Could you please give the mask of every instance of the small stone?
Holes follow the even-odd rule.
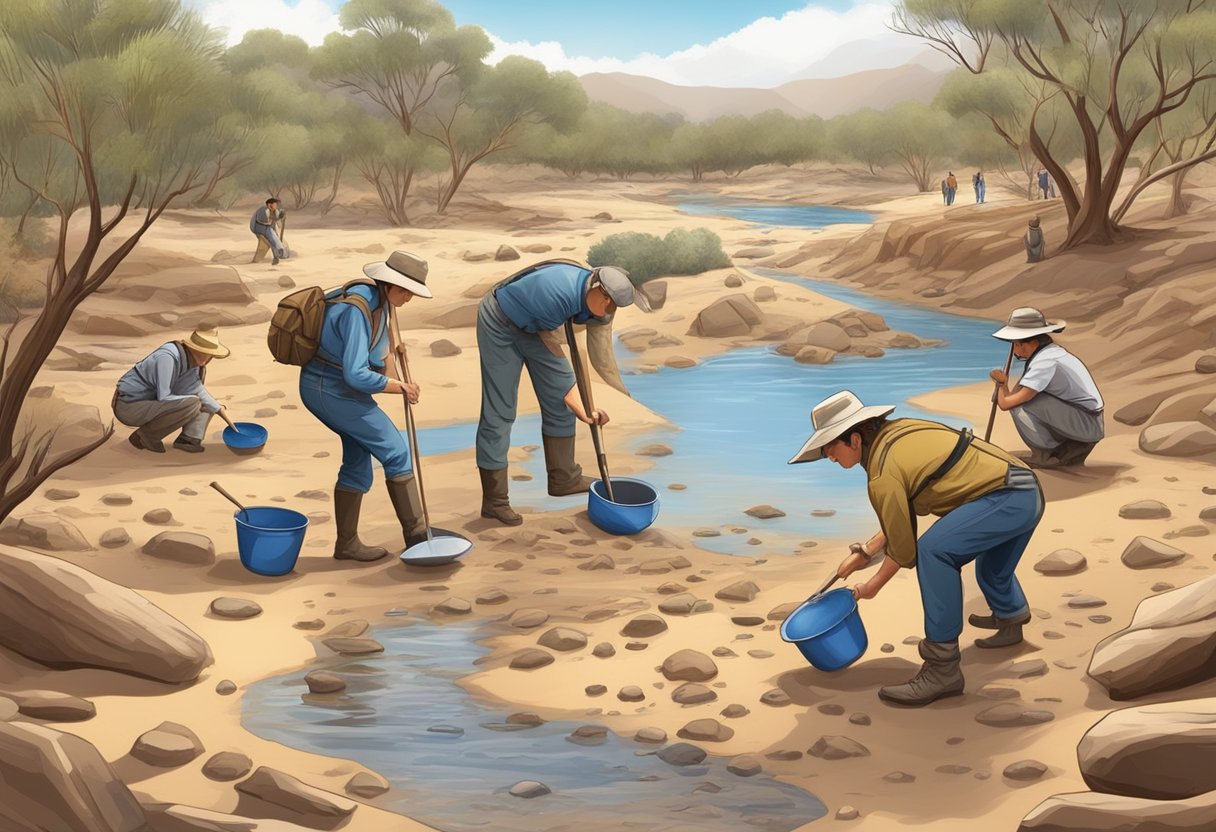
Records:
[[[1027,781],[1040,779],[1047,771],[1048,767],[1044,764],[1036,760],[1028,759],[1012,763],[1004,769],[1003,774],[1006,778],[1017,781]]]
[[[323,629],[325,625],[324,621],[320,619],[301,619],[293,623],[293,627],[297,629],[313,631]]]
[[[1009,703],[1004,703],[989,708],[977,714],[975,718],[978,723],[992,727],[1021,727],[1041,724],[1054,720],[1054,714],[1048,711],[1027,710],[1018,705]]]
[[[652,614],[644,614],[631,619],[620,631],[620,635],[631,638],[646,638],[655,636],[667,631],[668,626],[665,620],[659,616]]]
[[[197,736],[188,728],[176,723],[164,722],[157,728],[144,733],[136,740],[130,751],[131,756],[149,765],[168,768],[180,766],[188,763],[203,753],[204,749]]]
[[[30,718],[54,722],[79,722],[91,719],[96,715],[96,709],[93,703],[85,699],[56,691],[42,690],[25,691],[8,693],[6,696],[16,702],[20,714]]]
[[[827,715],[834,716],[844,715],[845,710],[844,706],[833,703],[826,703],[818,706],[817,709],[820,713]]]
[[[579,727],[568,736],[566,740],[583,745],[597,745],[601,744],[606,740],[608,732],[606,727],[599,725],[584,725]]]
[[[50,488],[43,493],[46,499],[54,501],[65,501],[74,499],[80,496],[80,492],[72,489],[54,488]]]
[[[304,678],[311,694],[327,694],[336,693],[346,689],[346,682],[340,675],[327,671],[311,671]]]
[[[509,794],[515,797],[525,799],[532,799],[551,794],[550,788],[539,781],[526,780],[517,782],[510,787]]]
[[[1121,561],[1127,566],[1134,569],[1141,569],[1167,565],[1178,561],[1186,556],[1185,552],[1163,543],[1140,535],[1134,539],[1125,549],[1121,556]]]
[[[880,651],[883,653],[893,653],[895,649],[894,645],[890,643],[883,643],[880,647]]]
[[[636,742],[648,744],[660,744],[666,742],[667,734],[665,730],[655,727],[643,727],[636,732],[634,739]]]
[[[532,629],[540,626],[547,622],[549,618],[549,614],[543,610],[532,608],[526,608],[517,610],[510,615],[507,622],[510,626],[522,629]]]
[[[172,523],[174,519],[172,514],[168,509],[162,508],[147,511],[143,516],[144,521],[150,524],[157,525],[166,525]]]
[[[785,512],[770,505],[765,504],[751,507],[743,513],[758,519],[773,519],[787,516]]]
[[[352,776],[345,786],[345,791],[353,796],[370,799],[380,796],[388,792],[391,786],[386,779],[375,773],[366,771],[361,771]]]
[[[102,533],[98,543],[104,548],[116,548],[129,544],[131,539],[127,531],[122,528],[112,528]]]
[[[625,644],[625,649],[631,651],[645,651],[649,646],[647,642],[630,641]]]
[[[722,589],[715,593],[715,598],[728,602],[745,603],[753,601],[761,589],[752,581],[746,580],[734,583]]]
[[[226,696],[235,693],[238,688],[233,681],[225,679],[217,683],[215,690],[217,694]]]
[[[598,658],[610,658],[616,655],[616,651],[613,645],[607,642],[603,642],[596,645],[592,651],[592,655]]]
[[[554,657],[546,651],[530,648],[520,652],[511,660],[510,665],[511,669],[530,670],[539,668],[550,664],[554,662]]]
[[[916,776],[900,771],[895,771],[884,775],[883,779],[888,782],[892,783],[903,784],[915,782]]]
[[[334,627],[327,633],[327,637],[348,638],[357,638],[363,636],[370,627],[369,622],[363,619],[354,619],[340,623]],[[332,610],[330,614],[335,614]]]
[[[607,686],[600,684],[593,684],[585,687],[585,695],[592,697],[603,696],[607,691]]]
[[[676,767],[683,767],[701,764],[707,755],[705,751],[690,743],[675,743],[660,750],[657,755],[663,762]]]
[[[209,612],[214,616],[227,619],[240,620],[251,618],[261,614],[263,610],[260,605],[251,600],[229,597],[218,597],[212,601],[209,607]]]
[[[440,358],[445,357],[453,357],[462,353],[462,348],[447,339],[438,339],[430,344],[430,349],[432,357]]]
[[[1021,694],[1017,689],[988,683],[980,687],[976,692],[978,696],[993,700],[1003,700],[1019,698]]]
[[[224,751],[215,754],[202,765],[202,774],[213,781],[227,782],[239,779],[247,775],[252,770],[252,761],[247,755],[237,752]]]
[[[624,702],[635,702],[644,701],[646,695],[641,688],[637,686],[631,685],[620,688],[616,698]]]
[[[758,616],[733,616],[731,619],[732,623],[738,626],[749,627],[753,627],[762,625],[766,619]]]
[[[802,602],[789,602],[780,605],[769,611],[766,617],[768,621],[783,621],[799,607]]]
[[[731,719],[740,718],[749,714],[751,710],[740,704],[730,704],[719,713],[724,717]]]
[[[803,752],[799,750],[789,749],[778,749],[765,755],[766,759],[786,762],[798,760],[803,757]]]
[[[750,777],[761,773],[762,767],[759,761],[752,757],[746,755],[742,755],[732,759],[727,765],[727,771],[741,777]]]
[[[712,650],[712,656],[720,658],[730,658],[737,657],[737,654],[732,650],[726,647],[717,647]]]
[[[358,638],[326,637],[321,642],[329,649],[344,655],[368,655],[383,652],[384,646],[373,638]]]
[[[1157,582],[1152,585],[1151,591],[1156,592],[1163,592],[1176,588],[1173,584],[1166,582]]]
[[[536,727],[545,724],[545,720],[536,714],[528,712],[518,712],[510,715],[506,718],[506,723],[510,725],[520,725],[530,727]]]
[[[1075,596],[1069,599],[1068,606],[1074,609],[1081,609],[1105,606],[1107,602],[1100,598],[1093,596],[1084,594]]]
[[[493,588],[484,591],[477,595],[474,602],[481,605],[495,605],[507,602],[510,598],[502,589]]]
[[[1161,502],[1154,500],[1143,500],[1127,504],[1119,508],[1119,517],[1126,519],[1168,519],[1171,515],[1170,509]]]
[[[128,494],[114,492],[116,493],[108,493],[102,496],[101,502],[108,506],[127,506],[132,504],[133,500]]]
[[[869,750],[863,745],[847,737],[841,736],[823,736],[807,751],[808,755],[827,760],[836,760],[854,757],[870,756]]]
[[[1036,563],[1034,567],[1035,571],[1045,575],[1070,575],[1085,570],[1087,563],[1085,556],[1071,549],[1059,549],[1045,556]]]
[[[870,716],[864,713],[859,712],[852,714],[849,718],[849,722],[854,725],[865,726],[871,725],[872,721]]]
[[[450,736],[461,736],[465,733],[463,728],[457,726],[445,724],[430,725],[427,729],[428,733],[440,734]]]
[[[847,805],[839,807],[835,815],[835,819],[841,821],[849,821],[854,820],[860,817],[860,812],[854,807]]]
[[[698,683],[686,683],[674,689],[671,695],[672,700],[678,704],[685,705],[695,705],[713,701],[718,698],[717,694],[712,690]]]
[[[691,534],[695,537],[702,538],[712,538],[721,536],[721,532],[719,529],[705,527],[694,530]]]
[[[973,770],[970,766],[954,764],[945,764],[935,768],[936,772],[945,774],[958,775],[967,774]]]
[[[760,698],[760,703],[775,707],[781,707],[788,706],[792,701],[788,694],[783,690],[776,688],[765,692]]]
[[[753,658],[762,659],[770,658],[774,656],[774,653],[768,650],[760,649],[753,649],[748,651],[748,655]]]

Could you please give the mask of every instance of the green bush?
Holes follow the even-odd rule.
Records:
[[[587,261],[591,266],[614,265],[627,269],[635,282],[640,283],[659,276],[698,274],[708,270],[727,267],[731,263],[722,248],[720,238],[705,227],[691,230],[674,229],[661,239],[655,235],[633,232],[610,235],[590,248]]]

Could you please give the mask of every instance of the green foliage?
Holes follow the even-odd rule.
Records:
[[[698,274],[708,270],[730,266],[730,260],[722,249],[720,237],[705,228],[691,229],[673,229],[663,238],[639,232],[627,232],[608,236],[590,248],[587,261],[591,266],[614,265],[628,270],[633,280],[638,283],[660,276]]]
[[[248,31],[241,42],[233,46],[225,53],[224,60],[230,71],[236,74],[242,74],[275,65],[295,69],[307,70],[310,65],[309,47],[305,41],[298,37],[285,34],[273,28]]]
[[[852,160],[867,166],[872,173],[892,160],[894,153],[891,138],[887,132],[883,114],[871,108],[866,108],[855,112],[839,116],[831,120],[826,127],[828,155],[839,160]]]

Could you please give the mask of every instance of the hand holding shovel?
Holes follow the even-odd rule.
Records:
[[[228,414],[226,407],[221,407],[218,414],[234,432],[239,434],[240,430]]]

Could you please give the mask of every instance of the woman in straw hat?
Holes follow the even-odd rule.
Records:
[[[817,404],[810,415],[815,431],[789,463],[808,462],[826,458],[847,469],[860,464],[868,479],[868,494],[881,528],[866,544],[854,543],[836,573],[844,579],[876,558],[883,558],[878,573],[852,589],[857,600],[873,598],[901,568],[916,568],[924,612],[925,637],[918,647],[924,663],[916,676],[903,685],[881,687],[879,697],[898,704],[918,706],[964,691],[958,639],[963,628],[961,567],[975,560],[977,581],[993,615],[970,617],[972,625],[998,630],[994,636],[976,641],[980,647],[1005,647],[1022,641],[1021,625],[1029,620],[1029,607],[1014,571],[1044,511],[1042,496],[1035,476],[1022,462],[993,445],[939,423],[916,419],[887,420],[894,406],[864,406],[852,392],[842,391]],[[931,514],[941,518],[918,539],[916,517]]]
[[[362,267],[367,280],[354,281],[328,293],[318,351],[301,370],[300,393],[305,407],[342,440],[342,460],[333,494],[337,537],[333,555],[336,559],[369,562],[385,557],[387,549],[363,544],[357,535],[362,498],[371,488],[373,478],[372,457],[383,466],[387,490],[402,528],[407,548],[427,538],[420,499],[407,444],[389,416],[379,406],[372,396],[379,394],[405,395],[411,403],[419,402],[419,386],[398,379],[389,351],[389,315],[415,297],[432,298],[427,282],[427,262],[409,253],[396,251],[385,261],[372,263]]]
[[[158,453],[166,452],[162,440],[176,429],[182,431],[172,444],[175,449],[197,454],[205,451],[202,442],[211,417],[217,414],[229,422],[227,411],[204,387],[206,366],[213,358],[227,358],[231,351],[220,342],[217,330],[212,327],[203,327],[193,331],[188,338],[163,344],[125,373],[118,382],[112,402],[114,415],[122,424],[137,428],[129,437],[129,442],[137,449]]]

